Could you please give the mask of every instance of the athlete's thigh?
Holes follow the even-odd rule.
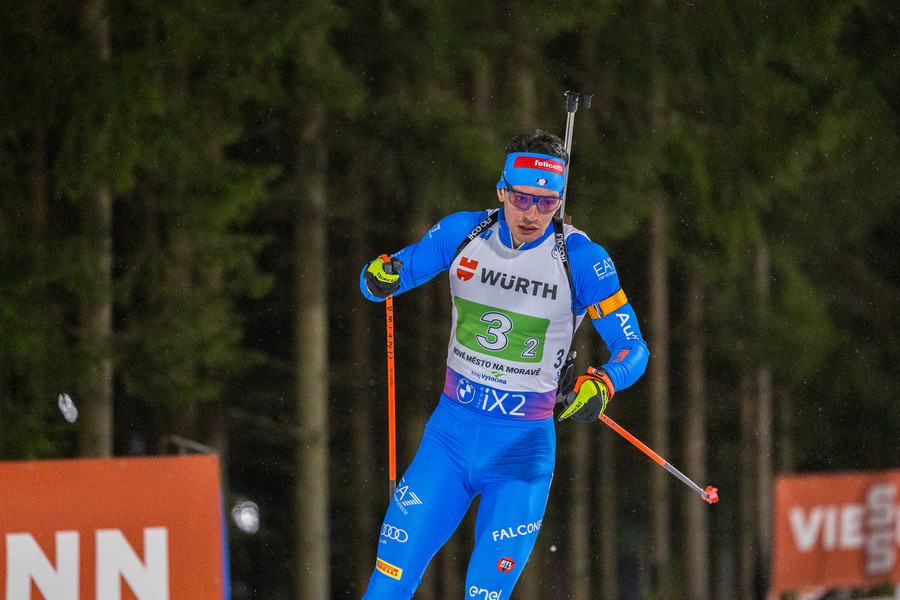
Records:
[[[476,524],[475,547],[470,560],[466,581],[466,598],[474,598],[478,600],[503,600],[508,598],[533,548],[544,514],[552,475],[548,474],[528,481],[519,480],[499,481],[485,485],[481,496]]]
[[[401,480],[391,501],[381,531],[378,549],[378,560],[364,600],[410,598],[417,587],[429,561],[456,529],[472,501],[473,494],[466,485],[467,475],[458,458],[436,437],[427,431],[413,461]]]

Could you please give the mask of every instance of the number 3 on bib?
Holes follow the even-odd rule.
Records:
[[[457,297],[453,299],[457,308],[456,341],[469,349],[501,359],[518,362],[537,363],[541,361],[547,332],[550,323],[549,319],[541,318],[509,311],[499,311],[494,308]]]

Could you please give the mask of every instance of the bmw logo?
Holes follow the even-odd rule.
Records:
[[[457,388],[457,400],[463,404],[467,404],[474,399],[475,390],[468,380],[464,379],[460,379]]]

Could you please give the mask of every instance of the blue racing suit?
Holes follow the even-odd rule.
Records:
[[[399,483],[382,525],[377,561],[364,600],[394,600],[411,598],[431,558],[454,532],[476,495],[481,495],[476,523],[475,544],[468,568],[463,598],[502,600],[508,598],[530,554],[542,522],[555,462],[555,432],[553,418],[557,381],[576,327],[587,312],[610,352],[610,360],[603,366],[617,391],[632,385],[644,372],[649,355],[634,313],[619,285],[615,267],[607,252],[569,224],[561,228],[566,243],[560,248],[551,225],[539,239],[514,249],[502,207],[494,223],[484,226],[491,211],[454,213],[441,220],[418,242],[392,255],[402,261],[398,294],[422,284],[448,270],[454,303],[445,384],[437,407],[430,418],[415,457]],[[361,274],[360,287],[365,297],[377,301],[369,292]],[[560,255],[568,256],[571,278]],[[472,241],[459,248],[468,235]]]

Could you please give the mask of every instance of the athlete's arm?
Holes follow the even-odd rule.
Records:
[[[462,241],[487,215],[487,211],[479,212],[460,212],[452,214],[442,219],[417,242],[400,250],[390,256],[400,260],[404,264],[399,272],[400,278],[400,288],[393,294],[396,295],[425,283],[441,272],[449,269],[459,245]],[[369,292],[364,279],[364,274],[368,265],[365,265],[360,274],[360,289],[365,297],[374,301],[383,301]]]
[[[580,315],[587,310],[595,328],[601,336],[610,352],[610,360],[601,367],[608,373],[616,392],[629,387],[644,373],[649,357],[648,347],[642,336],[635,312],[622,291],[614,264],[605,249],[589,240],[583,233],[579,232],[568,236],[566,242],[571,265],[577,305],[576,309]]]

